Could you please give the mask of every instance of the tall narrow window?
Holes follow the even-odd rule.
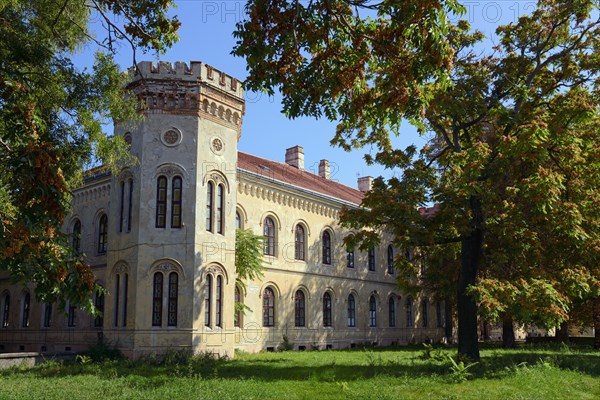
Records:
[[[3,300],[4,300],[3,304],[2,317],[2,327],[8,327],[9,325],[10,299],[10,294],[6,293]]]
[[[240,327],[241,325],[242,313],[241,305],[242,307],[241,296],[241,291],[240,289],[237,285],[235,288],[235,296],[234,300],[235,304],[234,315],[234,327]]]
[[[81,222],[78,220],[76,220],[73,225],[72,239],[72,248],[78,253],[80,252],[81,244]]]
[[[387,251],[387,270],[388,274],[393,274],[394,272],[394,250],[392,246],[393,245],[389,245]]]
[[[215,299],[216,305],[215,314],[216,326],[221,327],[222,327],[222,277],[219,275],[216,280],[216,290]]]
[[[413,301],[412,297],[407,297],[406,302],[406,326],[408,327],[412,327],[414,322],[414,318]]]
[[[217,233],[224,234],[224,226],[225,222],[224,213],[224,187],[221,183],[217,187],[217,214],[216,212],[217,220]]]
[[[441,302],[438,301],[436,304],[436,325],[438,328],[442,328],[444,326],[443,321],[442,306]]]
[[[127,326],[127,318],[128,296],[128,274],[124,274],[123,291],[123,299],[122,304],[123,302],[122,311],[122,326],[125,327]]]
[[[394,299],[390,296],[388,304],[389,310],[389,326],[391,327],[395,327],[396,325],[396,318],[395,303]]]
[[[27,328],[25,327],[29,327],[29,323],[30,323],[29,319],[30,313],[31,300],[31,296],[29,292],[27,292],[24,296],[23,300],[22,313],[22,327]]]
[[[264,248],[263,252],[265,255],[274,256],[275,254],[275,225],[271,217],[267,217],[264,221],[264,226],[263,230],[264,234]]]
[[[377,312],[376,307],[377,309],[376,299],[374,295],[372,295],[369,300],[369,326],[372,327],[376,327],[377,325]]]
[[[47,328],[51,326],[52,318],[52,304],[48,303],[44,303],[43,316],[43,327]]]
[[[68,327],[75,327],[76,325],[76,306],[71,304],[68,305],[67,318],[67,323]]]
[[[212,232],[213,230],[213,199],[214,185],[212,182],[208,182],[207,187],[206,211],[206,230]]]
[[[167,191],[167,178],[164,176],[159,176],[157,180],[157,187],[156,210],[156,222],[155,224],[156,228],[166,228]]]
[[[125,182],[121,180],[120,185],[120,192],[119,213],[119,232],[123,231],[124,218],[124,214],[125,192]]]
[[[153,289],[153,301],[152,322],[152,326],[162,326],[162,308],[163,286],[163,275],[161,272],[157,272],[154,274]]]
[[[106,214],[103,214],[99,219],[98,242],[98,253],[106,253],[107,249],[107,234],[108,230],[107,229],[108,219]]]
[[[297,224],[295,231],[295,260],[305,260],[305,231],[303,225]]]
[[[118,273],[115,277],[115,281],[114,312],[114,326],[117,327],[119,326],[119,322],[120,294],[120,276]],[[156,275],[154,278],[154,284],[156,284]],[[153,315],[153,327],[154,325],[154,313]],[[154,290],[156,289],[155,287]]]
[[[274,291],[270,288],[265,288],[263,295],[263,326],[268,327],[273,327],[274,325],[275,304],[274,301]]]
[[[177,318],[178,296],[178,274],[175,272],[171,272],[169,275],[168,298],[168,307],[167,326],[177,326]]]
[[[354,268],[354,250],[352,249],[348,249],[347,252],[347,267],[350,268]]]
[[[171,228],[181,228],[182,224],[182,181],[181,177],[174,177],[172,180],[172,186],[171,209]]]
[[[329,292],[325,292],[323,296],[323,326],[326,327],[331,327],[332,325],[332,305],[331,296]]]
[[[204,308],[205,306],[205,326],[210,326],[211,324],[211,311],[212,301],[211,297],[212,289],[212,275],[207,275],[206,277],[205,292],[205,297],[204,304],[205,302]]]
[[[347,314],[347,323],[348,327],[355,327],[356,325],[356,310],[355,299],[353,294],[348,295]]]
[[[129,186],[128,207],[127,228],[127,232],[131,232],[132,222],[132,218],[133,198],[133,181],[131,178],[129,181]]]
[[[325,231],[322,236],[322,260],[323,264],[331,265],[331,236],[329,232]]]
[[[303,290],[298,290],[295,294],[294,302],[295,314],[295,327],[305,327],[305,296]]]
[[[95,307],[100,314],[96,317],[94,319],[94,327],[103,327],[104,319],[103,321],[104,306],[105,302],[105,298],[103,293],[96,293],[95,298]]]
[[[240,213],[236,211],[236,229],[242,229],[242,223]]]
[[[424,327],[428,327],[428,322],[429,304],[427,299],[423,299],[421,303],[422,317],[422,326]]]
[[[371,271],[375,271],[375,250],[374,248],[370,248],[368,251],[368,270]]]

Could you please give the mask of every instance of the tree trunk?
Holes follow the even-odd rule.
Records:
[[[557,330],[555,336],[558,341],[563,342],[567,342],[569,338],[569,325],[567,321],[564,321]]]
[[[474,361],[480,361],[480,356],[478,342],[478,309],[474,298],[465,292],[469,286],[475,284],[479,266],[483,237],[481,223],[482,219],[481,208],[481,201],[477,198],[473,196],[469,200],[472,213],[472,223],[470,236],[462,240],[461,247],[461,267],[459,276],[458,287],[458,350],[459,356],[465,356]]]
[[[594,334],[594,349],[600,350],[600,298],[595,298],[592,305]]]
[[[502,335],[503,343],[502,347],[507,349],[516,348],[516,343],[514,329],[513,319],[511,313],[505,313],[503,316],[503,328]]]

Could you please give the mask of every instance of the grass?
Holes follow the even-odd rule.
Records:
[[[481,362],[473,365],[457,362],[450,359],[457,351],[453,348],[398,347],[355,350],[237,354],[234,360],[220,360],[207,355],[189,356],[173,352],[162,364],[150,359],[142,361],[114,360],[94,361],[89,357],[80,358],[76,363],[49,362],[32,368],[16,368],[0,371],[0,399],[84,399],[100,397],[104,399],[320,399],[589,399],[600,399],[600,353],[589,348],[560,346],[524,346],[515,350],[504,350],[492,347],[483,348]]]

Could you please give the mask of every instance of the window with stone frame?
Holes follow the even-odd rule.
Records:
[[[275,297],[273,289],[269,287],[264,289],[263,296],[263,327],[275,327]]]
[[[295,327],[305,327],[306,323],[305,318],[306,305],[305,302],[305,293],[301,290],[297,290],[294,297],[295,322]]]
[[[332,300],[331,295],[329,292],[325,292],[323,296],[323,326],[326,327],[332,327]]]

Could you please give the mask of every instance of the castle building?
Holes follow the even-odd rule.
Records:
[[[328,160],[321,160],[317,175],[304,169],[304,151],[299,145],[286,150],[285,163],[268,160],[237,150],[245,107],[241,82],[203,62],[157,63],[141,62],[128,86],[145,105],[143,121],[134,127],[115,126],[115,134],[123,136],[140,163],[115,175],[100,169],[88,175],[83,186],[74,191],[72,212],[63,228],[73,235],[73,246],[82,252],[107,294],[93,299],[104,314],[96,319],[68,304],[64,310],[53,304],[36,304],[32,287],[11,285],[7,276],[0,280],[0,352],[33,351],[59,352],[84,350],[101,337],[131,357],[182,349],[232,355],[235,348],[253,352],[274,349],[285,339],[297,350],[343,348],[364,344],[390,345],[444,337],[445,306],[422,294],[414,298],[401,293],[395,285],[394,259],[407,253],[391,245],[391,238],[382,238],[381,245],[368,251],[351,251],[342,242],[347,232],[337,223],[341,207],[358,207],[371,182],[371,177],[359,178],[358,190],[331,180]],[[235,232],[239,227],[264,236],[264,276],[241,287],[236,286],[235,255]],[[235,303],[243,303],[247,311],[236,311]]]

